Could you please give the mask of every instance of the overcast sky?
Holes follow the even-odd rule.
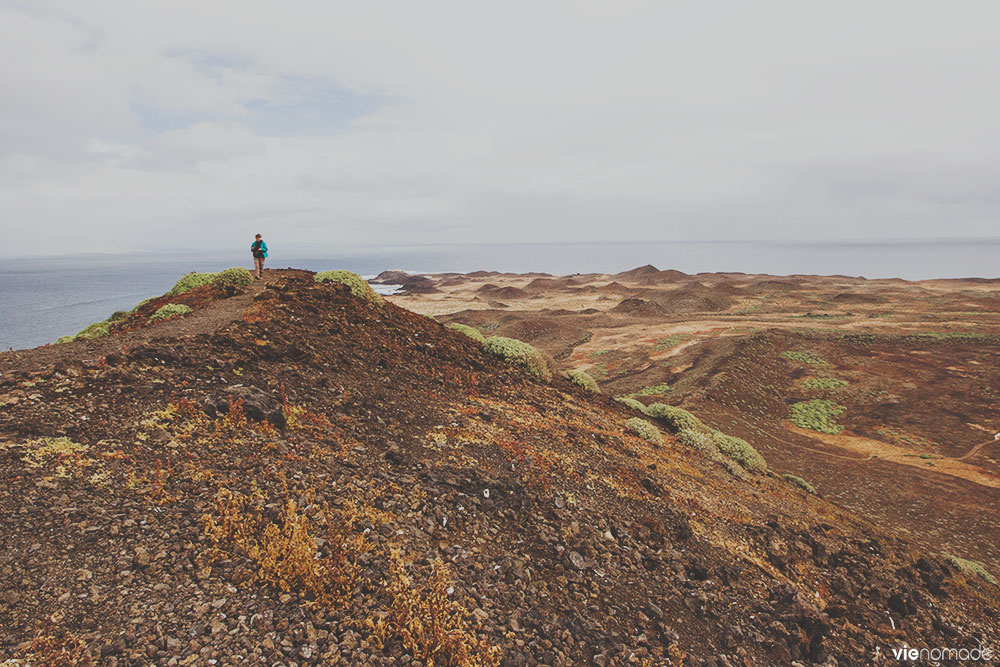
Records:
[[[277,2],[202,0],[0,0],[0,255],[240,248],[255,231],[288,248],[388,243],[778,239],[996,238],[1000,233],[1000,3],[989,1],[686,2],[572,1],[489,2]]]

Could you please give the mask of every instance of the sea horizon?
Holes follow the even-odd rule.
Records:
[[[437,244],[394,246],[342,247],[331,253],[297,247],[286,252],[272,246],[268,268],[345,269],[370,277],[388,269],[419,274],[482,271],[568,275],[576,273],[616,273],[647,264],[688,273],[740,273],[778,275],[839,275],[877,279],[897,278],[911,280],[979,278],[1000,278],[1000,239],[938,239],[934,240],[879,240],[812,242],[790,241],[690,241],[629,243]],[[119,310],[127,310],[143,299],[166,292],[184,274],[191,271],[215,271],[231,266],[250,266],[249,255],[242,253],[142,253],[138,252],[9,258],[0,262],[0,349],[22,349],[55,341]]]

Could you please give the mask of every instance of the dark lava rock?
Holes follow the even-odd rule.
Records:
[[[213,418],[227,413],[232,405],[241,403],[243,411],[247,418],[256,421],[267,421],[277,428],[282,429],[287,425],[281,401],[258,389],[244,386],[233,386],[225,389],[223,396],[207,397],[201,401],[201,405],[206,414]]]

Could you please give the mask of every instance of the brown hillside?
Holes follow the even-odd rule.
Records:
[[[643,277],[651,275],[659,274],[660,270],[656,267],[652,265],[646,265],[615,274],[610,277],[614,280],[619,281],[635,281]]]
[[[371,305],[335,283],[316,284],[306,272],[269,272],[268,284],[208,302],[188,318],[104,338],[0,356],[0,507],[5,549],[0,557],[0,654],[38,664],[369,664],[373,665],[696,664],[869,664],[876,646],[975,646],[997,636],[997,587],[978,580],[777,477],[710,460],[667,434],[658,445],[635,434],[638,413],[559,378],[547,384],[484,352],[476,341],[393,304]]]
[[[611,312],[618,313],[640,317],[646,316],[661,317],[666,314],[666,310],[656,303],[639,298],[627,298],[611,309]]]

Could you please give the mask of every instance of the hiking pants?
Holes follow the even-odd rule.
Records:
[[[261,278],[264,266],[265,258],[263,257],[254,257],[255,274],[257,278]]]

